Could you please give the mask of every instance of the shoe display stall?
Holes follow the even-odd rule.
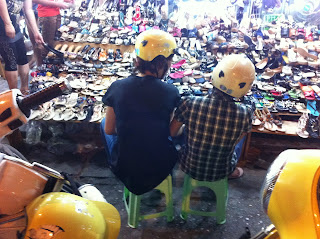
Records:
[[[255,64],[257,76],[251,90],[243,100],[252,102],[256,108],[253,120],[253,132],[295,136],[305,138],[319,136],[320,64],[319,56],[320,50],[320,19],[313,17],[320,7],[318,1],[308,1],[301,7],[296,0],[291,2],[248,0],[225,1],[221,0],[158,1],[129,1],[76,1],[73,9],[61,10],[62,24],[56,34],[54,49],[60,51],[63,56],[50,52],[40,67],[32,73],[32,79],[30,83],[31,93],[58,80],[68,79],[73,90],[69,95],[63,96],[46,103],[32,111],[30,118],[39,121],[99,123],[104,116],[105,108],[101,101],[103,96],[113,82],[128,77],[133,71],[134,48],[135,40],[139,33],[149,29],[161,29],[171,33],[175,38],[179,49],[168,74],[164,79],[166,83],[175,85],[182,96],[206,96],[214,86],[210,83],[211,72],[221,59],[230,54],[244,54]],[[250,144],[250,137],[248,137],[246,147]]]

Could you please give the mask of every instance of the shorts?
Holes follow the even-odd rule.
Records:
[[[5,63],[5,70],[8,71],[17,71],[17,65],[24,65],[28,63],[28,59],[27,57],[26,50],[23,37],[18,40],[12,43],[4,42],[0,41],[0,55],[2,56],[3,60]]]

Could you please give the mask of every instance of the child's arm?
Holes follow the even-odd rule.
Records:
[[[170,127],[170,133],[171,137],[177,136],[179,131],[181,128],[183,124],[183,123],[178,121],[174,118],[171,122]]]
[[[105,126],[105,133],[109,135],[117,134],[116,133],[116,118],[115,113],[113,108],[109,106],[107,106],[106,109]]]
[[[249,133],[245,132],[244,133],[243,132],[237,141],[236,144],[238,144],[242,139],[244,137]]]

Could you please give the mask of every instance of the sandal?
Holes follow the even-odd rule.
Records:
[[[310,112],[310,114],[315,116],[319,116],[319,113],[317,109],[316,101],[307,101],[307,108]]]
[[[306,126],[308,119],[309,118],[308,113],[303,113],[301,117],[299,118],[298,123],[298,127],[296,132],[298,136],[302,137],[303,138],[307,138],[309,137],[309,133],[306,130]]]
[[[282,132],[286,132],[286,130],[284,126],[283,128],[283,123],[281,118],[279,116],[275,116],[274,121],[274,123],[277,127],[276,131]]]
[[[252,125],[257,126],[261,125],[262,123],[262,122],[259,118],[259,117],[256,113],[257,110],[256,110],[253,116],[252,123]]]
[[[184,59],[180,61],[179,62],[172,65],[171,67],[174,68],[179,69],[185,62],[186,64],[186,60]]]
[[[264,107],[262,111],[262,112],[265,116],[265,123],[264,128],[270,131],[275,131],[277,130],[277,126],[275,125],[274,120],[272,116],[267,107]]]
[[[310,110],[307,109],[305,104],[300,102],[299,102],[297,103],[296,104],[296,110],[297,108],[298,112],[303,113],[310,113]]]
[[[76,58],[78,54],[78,53],[82,47],[80,44],[79,46],[77,46],[73,52],[69,52],[70,54],[69,55],[69,59],[76,59]]]
[[[258,128],[259,131],[263,131],[264,129],[265,122],[265,118],[261,111],[262,110],[256,109],[255,111],[255,115],[257,116],[261,123],[260,124]]]
[[[311,86],[309,85],[305,85],[307,86],[301,86],[301,90],[302,90],[304,95],[307,100],[315,100],[314,92]]]

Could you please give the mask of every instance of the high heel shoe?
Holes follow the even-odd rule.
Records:
[[[263,131],[264,129],[265,122],[265,118],[261,111],[258,109],[255,110],[255,115],[257,116],[261,123],[260,124],[258,128],[259,131]]]
[[[262,112],[265,116],[265,126],[264,124],[265,129],[269,130],[270,131],[275,131],[277,130],[277,126],[275,125],[274,120],[272,116],[267,107],[264,107],[262,111]]]

